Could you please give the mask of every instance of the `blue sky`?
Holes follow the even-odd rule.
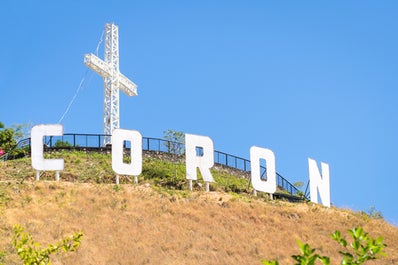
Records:
[[[292,182],[308,180],[308,157],[330,164],[331,180],[331,201],[335,206],[366,211],[373,205],[390,222],[398,226],[398,214],[395,195],[398,185],[396,169],[398,122],[397,93],[398,47],[397,1],[210,1],[5,1],[1,3],[0,14],[2,33],[0,45],[0,99],[1,105],[0,120],[7,126],[14,124],[58,123],[84,77],[85,81],[63,122],[66,133],[102,133],[103,83],[101,77],[86,68],[82,61],[84,53],[94,53],[106,23],[113,22],[119,26],[120,71],[138,85],[138,97],[128,97],[121,94],[121,128],[138,130],[146,137],[162,137],[163,131],[170,129],[212,137],[216,150],[247,158],[252,145],[273,149],[276,156],[276,168],[279,173]],[[103,58],[103,47],[98,55]]]

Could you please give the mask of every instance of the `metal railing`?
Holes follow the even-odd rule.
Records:
[[[8,153],[3,153],[5,154],[0,155],[0,161],[4,161],[3,162],[7,160],[8,160]]]
[[[84,134],[68,133],[61,136],[45,136],[44,139],[45,148],[73,149],[88,150],[110,150],[111,146],[103,146],[103,139],[111,135],[95,134]],[[222,152],[215,150],[214,153],[214,160],[216,164],[232,168],[249,173],[251,170],[250,160]],[[143,137],[142,142],[142,149],[145,151],[153,151],[174,154],[175,150],[171,147],[177,144],[182,150],[186,150],[184,144],[172,142],[163,139],[157,138]],[[278,186],[292,195],[299,195],[301,192],[285,178],[278,173],[276,173],[277,181]],[[25,146],[23,147],[30,146],[30,138],[26,138],[18,143],[18,147]],[[260,172],[262,179],[266,180],[266,167],[261,165],[260,166]],[[130,148],[131,143],[127,142],[125,148]]]

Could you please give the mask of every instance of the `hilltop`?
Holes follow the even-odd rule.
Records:
[[[330,256],[335,265],[339,260],[338,251],[340,246],[328,237],[335,229],[345,233],[350,228],[361,226],[373,237],[383,236],[388,256],[379,262],[383,264],[395,264],[398,260],[398,229],[381,219],[374,219],[363,213],[334,207],[328,208],[307,202],[295,203],[279,200],[270,200],[265,196],[253,197],[248,190],[247,180],[238,176],[231,176],[231,172],[219,168],[213,173],[218,183],[212,186],[212,192],[206,193],[199,184],[192,193],[186,189],[183,165],[160,159],[154,156],[144,158],[143,173],[137,185],[127,178],[122,178],[123,185],[112,185],[114,178],[111,168],[109,155],[72,152],[63,154],[53,153],[52,157],[61,156],[65,158],[65,170],[61,174],[61,182],[54,182],[54,172],[44,173],[40,182],[33,181],[35,173],[30,166],[30,159],[24,158],[0,163],[0,241],[1,261],[7,264],[20,264],[16,255],[10,244],[13,224],[20,224],[42,244],[52,243],[64,236],[83,230],[84,236],[78,252],[62,256],[54,256],[52,264],[260,264],[260,259],[278,259],[283,264],[293,264],[290,255],[299,253],[296,240],[300,240],[320,249],[322,254]]]

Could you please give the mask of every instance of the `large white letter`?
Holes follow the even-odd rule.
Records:
[[[197,173],[196,168],[199,168],[205,182],[213,182],[214,180],[210,171],[210,169],[214,164],[214,152],[213,141],[209,137],[189,134],[185,134],[186,163],[186,178],[190,180],[197,180]],[[197,154],[197,147],[200,151],[199,157]]]
[[[254,189],[260,191],[273,194],[276,190],[276,176],[275,155],[270,149],[262,148],[253,145],[250,149],[251,178],[251,181]],[[267,180],[265,181],[261,180],[260,169],[260,159],[264,159],[266,162],[266,174]]]
[[[112,136],[112,168],[117,174],[124,175],[138,176],[142,171],[142,136],[139,131],[119,129],[114,129]],[[131,145],[131,152],[130,156],[131,162],[129,163],[123,163],[123,151],[124,141],[130,141]]]
[[[64,169],[64,159],[44,159],[43,154],[43,136],[63,136],[63,125],[59,124],[50,124],[48,125],[38,125],[34,126],[31,130],[31,157],[32,167],[36,170],[53,170],[58,171]]]
[[[318,190],[319,192],[319,196],[322,200],[322,204],[327,207],[330,207],[330,184],[329,165],[325,163],[321,162],[322,175],[319,171],[316,161],[312,159],[308,158],[309,169],[310,191],[311,202],[318,203]]]

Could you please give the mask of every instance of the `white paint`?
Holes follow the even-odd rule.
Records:
[[[64,169],[64,159],[44,159],[43,154],[43,136],[63,136],[63,125],[57,124],[50,124],[46,125],[42,124],[43,125],[38,125],[34,126],[31,130],[31,158],[32,166],[36,171],[45,170],[43,171],[49,170],[60,171]],[[36,177],[37,180],[37,174]]]
[[[214,164],[214,149],[213,142],[210,137],[204,136],[188,134],[185,134],[186,163],[186,178],[190,180],[197,180],[197,168],[199,168],[201,174],[205,182],[214,182],[210,169]],[[203,152],[201,156],[197,156],[196,148],[202,148]]]
[[[276,192],[276,175],[275,156],[272,150],[255,146],[252,146],[250,149],[251,174],[251,180],[254,190],[260,191],[272,194]],[[260,167],[260,159],[264,159],[266,162],[266,169],[267,169],[266,173],[267,181],[261,180]]]
[[[142,173],[142,136],[139,131],[119,129],[114,129],[112,136],[112,168],[116,174],[122,175],[137,176]],[[124,141],[130,141],[131,145],[130,163],[123,163],[123,147]]]
[[[193,186],[192,179],[189,179],[189,190],[192,190],[193,188]]]
[[[320,173],[316,161],[312,159],[308,158],[309,172],[310,188],[310,192],[311,202],[318,203],[318,190],[319,192],[319,196],[321,200],[323,205],[330,208],[330,182],[329,165],[325,163],[321,162],[321,167],[322,173]]]
[[[114,129],[112,137],[112,167],[116,174],[116,182],[119,183],[119,175],[127,175],[134,176],[135,182],[138,183],[138,176],[142,171],[142,136],[139,131],[119,129]],[[205,182],[207,192],[209,189],[209,183],[214,181],[210,169],[214,164],[214,146],[210,137],[190,134],[185,134],[186,164],[186,177],[189,181],[189,186],[192,191],[192,180],[197,180],[197,168],[199,168]],[[252,146],[250,149],[251,171],[251,180],[254,190],[254,195],[258,191],[266,192],[271,194],[275,193],[277,187],[276,180],[276,168],[275,156],[272,150],[260,147]],[[64,159],[44,159],[43,154],[43,136],[63,136],[63,126],[59,124],[35,125],[31,131],[31,160],[32,166],[36,171],[36,180],[40,180],[40,170],[52,170],[56,171],[56,180],[59,180],[59,171],[64,169]],[[319,170],[316,161],[308,158],[310,186],[311,201],[318,204],[318,192],[324,206],[330,207],[330,182],[329,165],[325,163],[321,163],[322,174]],[[124,141],[129,141],[131,144],[131,150],[130,163],[123,163],[123,149]],[[260,162],[262,158],[266,161],[267,175],[267,181],[261,180],[260,169]],[[201,149],[198,154],[197,148]]]

